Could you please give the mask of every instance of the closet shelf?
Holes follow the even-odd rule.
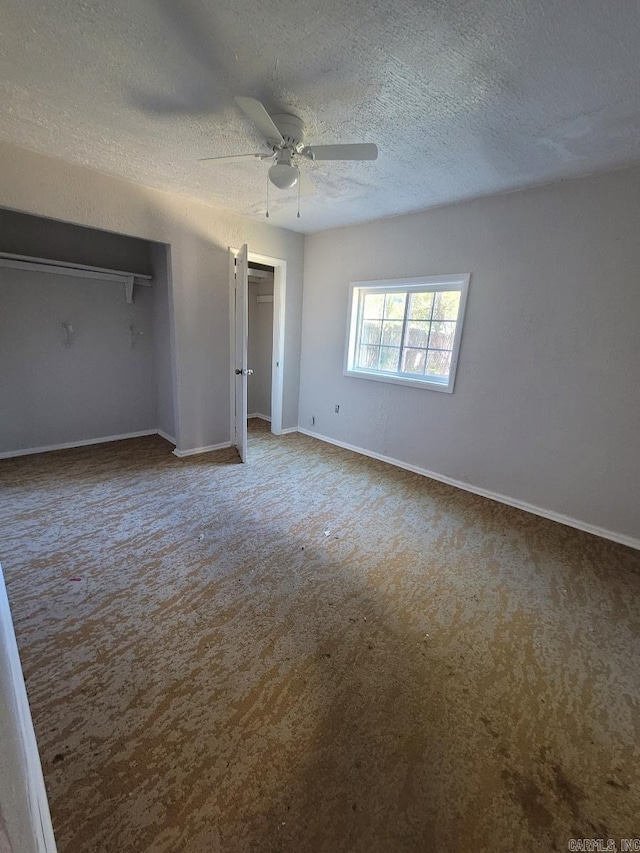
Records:
[[[85,265],[35,257],[0,252],[0,267],[4,267],[41,272],[45,272],[120,283],[125,286],[125,297],[128,304],[133,303],[133,290],[134,284],[150,287],[152,278],[150,275]]]

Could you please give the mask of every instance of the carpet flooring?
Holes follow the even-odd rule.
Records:
[[[60,853],[371,853],[566,850],[570,839],[640,837],[640,553],[297,434],[276,438],[260,422],[251,426],[248,464],[240,465],[231,449],[178,461],[164,439],[151,437],[0,462],[2,540],[0,546]]]

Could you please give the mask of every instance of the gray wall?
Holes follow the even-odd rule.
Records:
[[[3,771],[0,775],[0,851],[8,850],[15,853],[38,853],[37,841],[32,829],[28,795],[28,784],[19,719],[19,711],[14,696],[14,686],[8,652],[3,641],[5,637],[0,637],[0,743],[2,743],[2,761]]]
[[[172,292],[171,288],[169,247],[163,244],[151,244],[151,262],[153,278],[153,337],[155,357],[155,374],[157,426],[166,436],[175,441],[175,412],[174,389],[175,385],[174,366],[174,354],[175,344],[173,330]]]
[[[0,452],[28,449],[155,429],[157,424],[155,374],[152,319],[152,291],[146,287],[137,289],[134,305],[126,305],[123,287],[114,283],[0,268],[0,384],[3,402],[0,417]],[[62,322],[71,322],[73,329],[71,346],[64,345]],[[142,332],[132,349],[130,343],[130,324]]]
[[[123,284],[31,271],[0,268],[0,387],[2,391],[2,409],[0,415],[0,452],[23,450],[155,429],[157,425],[153,308],[155,298],[167,300],[166,290],[135,287],[133,305],[126,304]],[[4,210],[0,212],[0,247],[2,251],[148,273],[152,271],[149,243]],[[72,323],[73,331],[71,346],[65,346],[62,322]],[[143,334],[136,334],[135,347],[131,347],[130,325]],[[160,331],[168,337],[168,327]]]
[[[272,273],[268,279],[257,283],[249,283],[249,300],[248,309],[249,323],[248,346],[248,365],[255,371],[248,381],[248,410],[250,414],[260,414],[267,417],[271,416],[272,367],[273,339],[273,302],[257,302],[258,295],[273,295],[274,289]]]
[[[284,366],[284,428],[297,426],[304,236],[250,220],[180,196],[149,189],[0,142],[0,196],[5,207],[167,244],[171,247],[170,280],[174,329],[175,411],[175,433],[180,451],[213,445],[230,440],[229,272],[227,250],[247,242],[252,252],[287,260],[286,327]]]
[[[153,273],[149,242],[119,234],[83,227],[66,222],[22,213],[0,207],[0,251],[61,261],[139,272],[145,274]]]
[[[0,743],[1,747],[0,770],[0,853],[55,853],[55,845],[37,745],[28,703],[2,570],[0,565]]]
[[[625,536],[640,538],[640,333],[640,238],[640,170],[632,169],[308,236],[305,245],[303,339],[299,425],[308,429],[313,414],[317,433]],[[466,272],[472,274],[455,390],[453,395],[342,376],[349,281]]]

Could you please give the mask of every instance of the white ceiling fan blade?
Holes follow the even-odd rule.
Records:
[[[311,195],[317,192],[317,188],[308,172],[303,169],[299,169],[300,195]]]
[[[235,97],[235,101],[240,108],[256,127],[269,143],[283,143],[284,140],[280,132],[262,103],[256,99],[245,97]]]
[[[226,160],[227,161],[239,160],[251,158],[267,159],[273,155],[265,155],[261,153],[247,153],[249,154],[244,154],[220,156],[215,157],[199,158],[199,162],[220,161]]]
[[[309,156],[314,160],[376,160],[378,156],[378,150],[376,145],[371,143],[362,143],[358,144],[345,144],[308,146],[303,149],[302,154]]]

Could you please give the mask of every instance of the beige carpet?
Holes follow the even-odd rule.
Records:
[[[249,464],[240,466],[231,450],[178,461],[165,441],[154,437],[0,462],[3,525],[0,551],[16,625],[60,853],[239,853],[243,851],[398,853],[405,851],[566,851],[569,838],[640,836],[640,553],[295,434],[276,439],[259,424],[252,429]]]

